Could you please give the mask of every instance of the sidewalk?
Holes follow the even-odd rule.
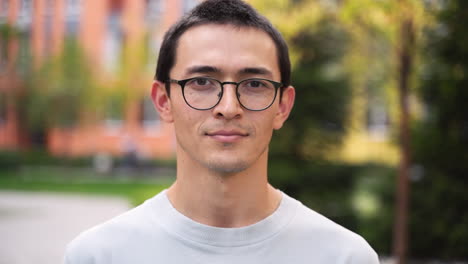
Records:
[[[22,192],[0,191],[0,264],[62,264],[63,254],[67,243],[75,237],[82,231],[104,221],[129,209],[130,205],[125,199],[90,196],[43,193]]]

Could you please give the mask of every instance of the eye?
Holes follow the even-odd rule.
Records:
[[[192,79],[186,84],[186,88],[195,90],[200,91],[207,91],[215,89],[217,89],[219,86],[216,81],[209,78],[197,77]]]
[[[197,78],[192,81],[197,85],[204,86],[204,85],[208,85],[210,83],[208,79],[204,78]]]
[[[215,84],[212,79],[211,81],[209,78],[198,77],[190,80],[187,84],[187,86],[196,88],[198,89],[205,88],[213,86],[215,86]]]
[[[263,83],[257,80],[252,80],[248,82],[247,85],[253,88],[257,88],[263,86]]]
[[[268,83],[261,80],[255,79],[251,79],[253,80],[247,80],[243,85],[244,87],[249,88],[267,88],[269,86]]]
[[[250,81],[249,84],[251,87],[259,87],[263,84],[261,82],[257,81]]]

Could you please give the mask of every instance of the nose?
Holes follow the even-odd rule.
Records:
[[[224,84],[224,89],[222,97],[220,101],[213,110],[213,114],[218,118],[222,118],[229,119],[239,118],[242,114],[243,110],[238,100],[236,93],[236,86],[233,84]]]

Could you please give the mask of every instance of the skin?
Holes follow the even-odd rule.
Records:
[[[267,174],[268,148],[273,130],[280,129],[289,115],[294,103],[295,91],[292,85],[284,89],[282,100],[277,96],[273,105],[264,111],[250,111],[242,107],[236,98],[234,85],[225,85],[225,92],[219,104],[212,109],[203,111],[193,109],[184,102],[180,86],[176,84],[171,84],[171,97],[167,95],[164,84],[155,80],[152,89],[152,99],[163,121],[174,124],[177,144],[177,179],[168,191],[168,197],[174,207],[184,215],[202,224],[219,227],[238,227],[250,225],[263,219],[272,213],[278,206],[282,195],[268,183]],[[221,81],[238,81],[255,77],[281,81],[276,49],[273,41],[265,32],[252,28],[227,25],[208,24],[194,27],[185,32],[179,40],[175,64],[170,73],[170,78],[178,80],[199,76],[205,76],[215,78]]]

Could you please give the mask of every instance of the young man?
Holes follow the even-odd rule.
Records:
[[[296,91],[290,84],[290,66],[287,47],[282,37],[264,17],[240,0],[208,0],[203,2],[168,31],[162,44],[152,91],[152,98],[162,120],[174,124],[177,143],[177,179],[171,187],[128,212],[82,234],[69,245],[65,262],[69,264],[180,263],[272,263],[378,264],[377,255],[362,238],[313,211],[270,185],[267,178],[267,165],[268,147],[273,131],[281,128],[293,106]]]

